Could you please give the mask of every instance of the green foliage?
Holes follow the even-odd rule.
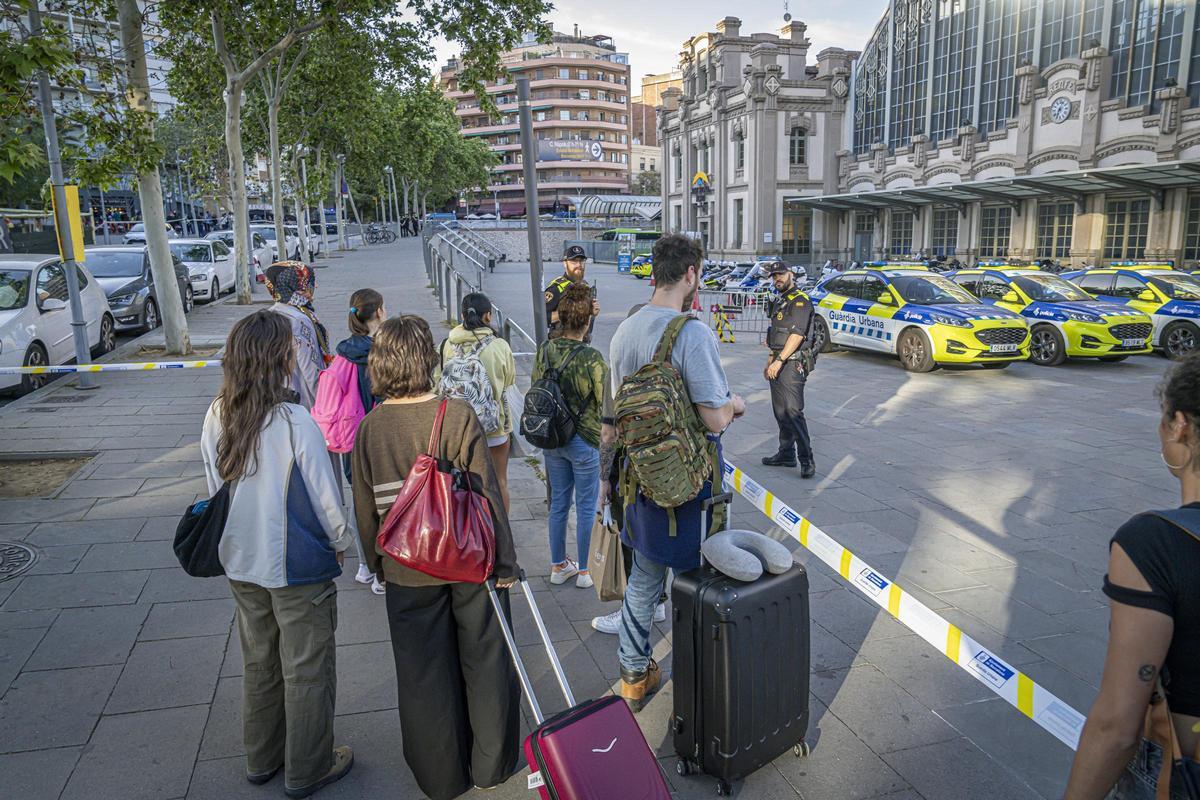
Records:
[[[638,174],[631,180],[631,190],[633,195],[646,195],[657,196],[661,194],[661,173],[654,171],[647,171]]]

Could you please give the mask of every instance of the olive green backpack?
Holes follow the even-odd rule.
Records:
[[[683,326],[694,317],[680,315],[671,320],[657,346],[652,361],[623,380],[614,401],[614,421],[627,457],[621,478],[621,491],[625,507],[633,504],[638,491],[658,506],[669,511],[670,535],[677,535],[673,509],[697,497],[706,481],[717,481],[721,475],[716,444],[710,441],[687,392],[682,376],[671,360],[673,347]],[[724,508],[714,514],[712,530],[719,529]]]

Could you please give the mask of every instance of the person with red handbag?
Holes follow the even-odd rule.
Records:
[[[493,575],[501,589],[511,587],[519,573],[510,527],[484,432],[469,402],[438,397],[431,380],[438,358],[428,324],[418,316],[406,315],[385,321],[375,333],[367,364],[373,392],[384,400],[366,415],[358,430],[352,456],[352,487],[359,532],[369,569],[383,580],[396,669],[404,756],[422,792],[433,800],[450,800],[473,788],[497,786],[517,771],[520,757],[520,687],[484,582]],[[504,591],[501,604],[508,614],[508,596]]]

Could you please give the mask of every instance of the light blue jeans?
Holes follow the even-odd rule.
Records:
[[[650,632],[654,610],[660,602],[669,567],[657,562],[634,550],[633,560],[621,611],[621,624],[618,631],[619,639],[618,658],[622,668],[634,673],[640,673],[646,670],[651,653]]]
[[[549,517],[549,540],[552,564],[562,564],[566,559],[566,545],[567,521],[573,495],[576,509],[576,533],[579,569],[587,569],[590,550],[590,538],[598,502],[600,461],[598,450],[577,434],[564,447],[544,450],[544,455],[551,493]]]

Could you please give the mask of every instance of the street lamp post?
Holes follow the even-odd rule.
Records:
[[[533,134],[529,79],[520,76],[516,81],[523,167],[523,173],[531,283],[534,316],[535,336],[539,343],[547,339],[547,316],[543,290],[543,279],[536,165],[536,142]]]
[[[346,235],[343,207],[342,191],[344,163],[346,158],[344,154],[336,154],[335,185],[335,209],[338,234],[339,250],[349,250]]]

